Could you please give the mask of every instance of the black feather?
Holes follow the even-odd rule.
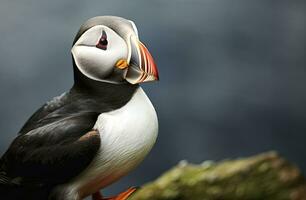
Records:
[[[86,168],[92,160],[100,147],[100,137],[96,135],[84,140],[79,140],[83,135],[92,130],[99,114],[117,109],[126,104],[132,97],[139,85],[130,85],[127,81],[120,84],[113,84],[96,81],[88,78],[80,72],[73,61],[75,84],[69,92],[58,97],[45,104],[33,114],[20,130],[17,136],[0,160],[0,199],[15,200],[25,199],[38,200],[48,199],[50,193],[55,186],[66,182],[76,176]],[[90,27],[106,22],[100,17],[90,20],[82,26],[75,40]],[[108,18],[107,23],[111,23]]]
[[[17,199],[22,196],[26,197],[30,195],[32,199],[43,198],[44,195],[48,195],[52,188],[68,181],[84,170],[91,162],[100,147],[100,136],[93,136],[86,140],[77,140],[92,129],[99,114],[120,108],[128,102],[131,98],[138,86],[134,86],[126,84],[120,85],[115,85],[104,83],[97,83],[82,79],[87,83],[79,84],[75,84],[73,88],[66,94],[47,103],[31,116],[20,131],[17,137],[12,143],[6,153],[2,156],[0,166],[0,197],[6,194],[13,195],[14,192]],[[36,197],[32,192],[39,190]],[[11,195],[10,199],[14,199]]]

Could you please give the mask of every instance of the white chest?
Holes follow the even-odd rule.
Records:
[[[119,109],[108,113],[104,113],[99,116],[94,128],[99,131],[101,139],[101,147],[97,155],[87,169],[73,181],[73,185],[84,189],[89,187],[93,190],[98,190],[110,184],[125,175],[139,164],[149,152],[155,143],[158,132],[158,122],[155,110],[148,98],[140,87],[135,93],[130,101],[126,105]]]

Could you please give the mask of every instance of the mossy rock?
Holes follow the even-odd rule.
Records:
[[[219,162],[206,161],[198,165],[188,163],[183,161],[154,181],[145,185],[129,198],[129,200],[306,200],[306,183],[299,169],[284,159],[274,152],[269,152],[252,157],[233,160],[227,160]]]

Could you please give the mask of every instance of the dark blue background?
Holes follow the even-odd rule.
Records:
[[[120,0],[104,1],[60,0],[46,1],[23,0],[15,1],[4,0],[0,2],[0,122],[1,133],[0,152],[4,152],[27,118],[43,103],[69,89],[72,84],[72,70],[70,50],[73,38],[81,23],[91,17],[99,15],[116,15],[125,17],[134,21],[138,27],[140,37],[154,56],[160,71],[160,82],[144,85],[145,90],[155,106],[158,113],[160,125],[160,134],[156,146],[146,160],[137,170],[109,189],[108,194],[120,191],[131,185],[138,185],[151,180],[182,159],[197,163],[210,159],[217,160],[232,157],[246,156],[269,150],[276,150],[298,165],[306,172],[306,154],[305,150],[306,126],[306,1],[260,0],[254,1],[238,0],[234,1],[220,0],[172,0],[132,1]]]

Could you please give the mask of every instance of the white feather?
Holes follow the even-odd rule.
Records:
[[[120,109],[106,113],[102,113],[99,117],[94,128],[95,128],[99,131],[101,139],[101,147],[97,155],[87,169],[85,170],[77,177],[65,186],[68,189],[78,192],[82,198],[89,195],[114,182],[132,170],[142,161],[152,148],[156,140],[158,132],[158,122],[155,110],[149,99],[141,88],[139,88],[128,103]]]
[[[118,35],[115,31],[106,26],[101,25],[97,25],[89,29],[84,33],[82,35],[74,45],[71,50],[74,60],[80,72],[89,78],[94,80],[114,83],[116,82],[105,80],[113,71],[116,64],[118,60],[122,59],[126,59],[128,55],[128,48],[127,44],[123,38]],[[107,33],[108,46],[107,44],[107,50],[102,50],[96,47],[96,45],[100,39],[103,31]]]

